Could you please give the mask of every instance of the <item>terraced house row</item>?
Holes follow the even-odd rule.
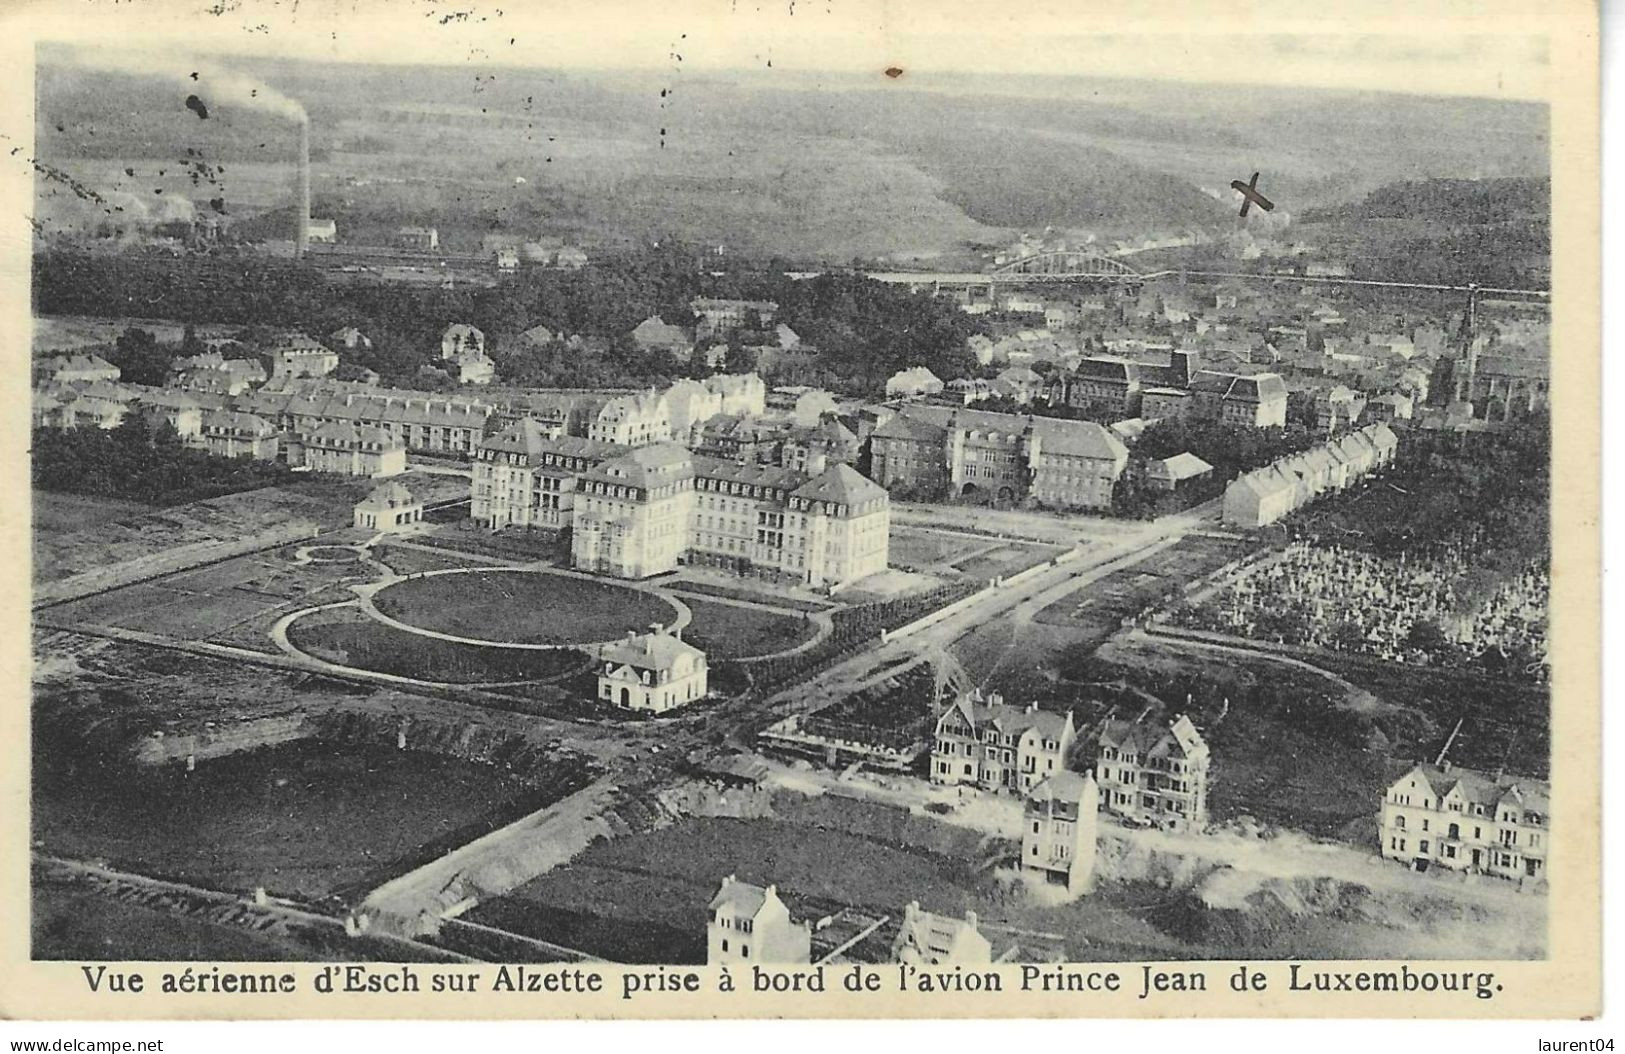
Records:
[[[571,533],[572,562],[580,569],[632,579],[666,573],[685,563],[712,565],[738,573],[779,578],[830,590],[885,570],[889,551],[889,500],[886,491],[846,465],[814,458],[804,469],[748,464],[696,455],[676,443],[658,443],[632,448],[590,439],[550,436],[535,422],[521,419],[487,440],[475,456],[471,513],[473,521],[493,530],[514,526]]]
[[[1255,528],[1271,524],[1331,491],[1343,489],[1392,462],[1398,447],[1397,437],[1387,424],[1379,421],[1237,477],[1224,491],[1223,521],[1232,526]]]

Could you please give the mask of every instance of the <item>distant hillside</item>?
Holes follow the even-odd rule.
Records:
[[[1032,229],[1048,226],[1124,234],[1189,226],[1210,226],[1228,215],[1229,209],[1188,182],[1086,143],[1057,141],[1026,131],[980,125],[952,130],[954,134],[913,132],[892,135],[891,144],[928,174],[943,181],[939,196],[963,210],[971,219],[992,226]]]
[[[1394,183],[1376,189],[1357,202],[1334,207],[1304,211],[1298,218],[1305,223],[1322,223],[1398,219],[1437,221],[1455,225],[1483,225],[1519,223],[1544,231],[1549,228],[1550,186],[1549,178],[1502,178],[1481,180],[1439,179]]]
[[[1550,281],[1550,184],[1548,179],[1509,178],[1480,180],[1441,179],[1393,184],[1376,189],[1357,203],[1306,212],[1297,228],[1305,238],[1346,259],[1358,276],[1425,282],[1476,283],[1519,288],[1546,288]]]
[[[1401,181],[1547,175],[1547,111],[1536,104],[1417,97],[1066,78],[953,78],[941,81],[766,73],[698,76],[664,73],[597,74],[442,67],[379,67],[237,60],[221,63],[262,80],[310,109],[315,197],[346,239],[410,222],[434,223],[447,247],[469,249],[491,230],[564,236],[598,247],[666,237],[808,262],[907,257],[959,266],[974,264],[976,247],[1006,244],[1018,229],[1075,228],[1109,238],[1231,224],[1228,182],[1256,170],[1282,213],[1339,225],[1360,215],[1313,211]],[[206,121],[185,106],[189,84],[76,68],[45,59],[39,67],[37,129],[40,158],[101,194],[114,194],[122,215],[169,215],[176,198],[222,198],[233,213],[287,205],[295,137],[287,122],[213,100]],[[88,210],[79,195],[43,185],[41,214],[67,224]]]

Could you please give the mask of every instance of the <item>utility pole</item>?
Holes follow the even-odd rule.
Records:
[[[1446,755],[1453,744],[1463,725],[1465,718],[1459,718],[1452,732],[1437,757],[1434,763],[1436,767],[1442,767],[1445,762]]]

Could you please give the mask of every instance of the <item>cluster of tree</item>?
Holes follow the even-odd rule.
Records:
[[[1306,450],[1324,440],[1298,423],[1290,423],[1284,428],[1255,428],[1216,421],[1166,418],[1149,425],[1142,433],[1134,448],[1134,456],[1145,459],[1164,459],[1188,451],[1214,467],[1213,479],[1222,484],[1241,474],[1286,456]]]
[[[291,482],[300,478],[283,464],[248,458],[225,458],[185,447],[171,426],[133,409],[115,429],[35,429],[32,439],[31,461],[33,486],[39,490],[105,496],[163,506],[176,505]]]
[[[1127,519],[1150,520],[1185,509],[1216,496],[1223,491],[1224,483],[1211,475],[1201,480],[1188,482],[1175,491],[1159,490],[1148,485],[1140,473],[1126,472],[1114,483],[1111,510],[1112,514]]]
[[[1469,433],[1411,430],[1400,443],[1394,462],[1377,481],[1325,498],[1302,511],[1291,526],[1300,535],[1395,558],[1461,553],[1482,583],[1461,582],[1456,591],[1486,588],[1533,565],[1545,566],[1550,560],[1550,426],[1545,414],[1522,419],[1506,431]]]
[[[163,385],[167,378],[174,353],[173,349],[160,345],[151,331],[130,327],[122,332],[111,348],[102,352],[102,358],[120,369],[120,379],[128,384]]]
[[[1542,177],[1509,177],[1488,179],[1433,179],[1386,184],[1370,192],[1360,202],[1304,211],[1299,222],[1314,223],[1345,219],[1366,221],[1391,219],[1432,221],[1466,225],[1480,225],[1532,220],[1544,223],[1550,212],[1550,179]]]
[[[1301,219],[1332,257],[1347,261],[1355,277],[1400,281],[1466,283],[1541,289],[1549,283],[1550,231],[1550,180],[1522,177],[1484,180],[1439,179],[1394,184],[1376,189],[1361,202],[1323,210],[1310,210]]]
[[[976,364],[964,345],[977,324],[940,299],[847,273],[797,281],[773,269],[713,276],[699,254],[674,244],[603,256],[579,271],[526,270],[491,288],[422,289],[390,284],[334,284],[309,263],[244,254],[230,257],[92,253],[58,247],[36,255],[33,266],[36,313],[118,317],[137,303],[146,316],[303,331],[317,337],[354,325],[371,338],[371,347],[346,352],[346,361],[398,386],[423,386],[422,369],[438,362],[442,331],[453,321],[480,327],[505,381],[538,386],[657,383],[711,372],[698,355],[687,360],[638,348],[627,335],[647,317],[691,330],[696,320],[688,304],[695,296],[735,296],[779,302],[778,321],[786,322],[819,351],[817,368],[835,387],[855,392],[876,392],[895,371],[922,364],[945,380],[969,375]],[[540,347],[520,335],[539,324],[558,334],[593,338],[572,346]],[[730,342],[725,369],[742,373],[755,365],[747,342]]]

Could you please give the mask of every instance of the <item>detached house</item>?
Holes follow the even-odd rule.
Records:
[[[1029,792],[1025,803],[1022,834],[1021,865],[1023,872],[1046,883],[1065,887],[1074,896],[1088,890],[1095,861],[1099,790],[1093,775],[1070,772],[1059,772],[1042,781]]]
[[[627,639],[604,646],[599,654],[598,699],[628,709],[662,713],[704,697],[707,692],[707,666],[704,652],[663,631],[640,636],[629,632]]]
[[[336,352],[305,334],[296,332],[284,335],[266,350],[266,356],[271,364],[270,377],[279,380],[304,377],[324,377],[332,373],[339,364],[339,357]]]
[[[792,965],[809,963],[811,959],[811,930],[806,924],[793,922],[788,908],[778,896],[774,884],[762,887],[740,881],[729,874],[709,904],[710,917],[707,928],[707,964],[763,963]]]
[[[1035,703],[1022,708],[1005,705],[1001,696],[992,694],[984,698],[978,689],[951,704],[938,719],[931,763],[931,781],[940,785],[970,784],[992,791],[1027,792],[1043,780],[1065,770],[1065,761],[1077,737],[1071,712],[1062,715],[1039,709]]]
[[[1432,866],[1515,879],[1545,879],[1551,821],[1548,784],[1543,781],[1481,772],[1444,765],[1419,764],[1392,784],[1385,793],[1382,806],[1381,855],[1399,861],[1421,872]]]
[[[963,918],[941,915],[922,910],[918,901],[911,901],[905,908],[902,924],[892,946],[892,960],[896,962],[933,965],[963,963],[985,964],[992,961],[991,942],[979,931],[977,914],[968,910]]]
[[[631,340],[642,350],[663,352],[675,360],[686,361],[692,352],[693,340],[685,331],[678,327],[667,323],[658,316],[651,316],[638,324],[630,333]]]
[[[411,525],[421,522],[424,505],[422,500],[413,496],[408,488],[396,481],[377,486],[365,499],[356,504],[353,510],[355,527],[393,533],[404,530]]]
[[[448,326],[442,336],[441,361],[451,364],[449,369],[454,371],[460,384],[490,384],[495,377],[495,363],[486,353],[484,333],[477,328],[466,324],[457,323]]]
[[[1201,830],[1207,824],[1207,793],[1211,750],[1188,717],[1181,715],[1166,727],[1137,722],[1107,721],[1101,732],[1097,759],[1101,807],[1125,818],[1170,830]]]

